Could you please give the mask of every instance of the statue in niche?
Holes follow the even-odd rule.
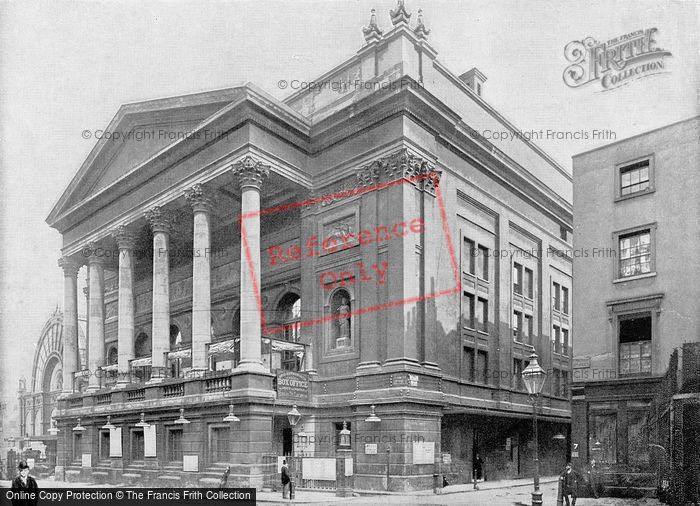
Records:
[[[344,295],[340,298],[340,303],[336,310],[336,314],[338,315],[337,326],[338,331],[336,339],[336,346],[337,348],[350,346],[350,339],[351,309],[349,299]]]

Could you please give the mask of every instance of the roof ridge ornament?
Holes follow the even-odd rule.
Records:
[[[368,26],[362,29],[366,42],[369,43],[380,40],[384,31],[379,28],[377,21],[376,11],[373,7],[371,10],[370,20]]]
[[[404,24],[408,25],[410,20],[411,14],[407,12],[404,2],[404,0],[398,0],[397,6],[394,10],[390,10],[390,14],[393,26],[396,26],[400,24]]]
[[[423,13],[422,8],[418,10],[417,24],[415,28],[414,27],[414,32],[418,38],[422,39],[426,39],[430,32],[430,29],[427,29],[424,23],[423,17]]]

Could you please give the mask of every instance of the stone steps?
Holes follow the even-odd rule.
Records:
[[[137,485],[142,481],[143,477],[143,475],[139,473],[125,473],[123,474],[122,475],[122,479],[129,485]]]
[[[220,483],[220,478],[210,478],[204,477],[206,478],[200,478],[198,481],[201,487],[208,488],[218,488]]]

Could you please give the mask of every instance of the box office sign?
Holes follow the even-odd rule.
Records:
[[[309,374],[282,370],[277,370],[277,391],[278,399],[303,400],[309,400]]]

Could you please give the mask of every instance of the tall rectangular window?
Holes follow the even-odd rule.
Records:
[[[464,238],[463,266],[463,270],[471,274],[475,274],[475,258],[477,253],[476,248],[475,242],[467,238]]]
[[[465,347],[464,350],[464,378],[469,381],[475,381],[475,354],[473,348]]]
[[[211,427],[210,434],[210,463],[225,463],[230,461],[230,427]]]
[[[523,342],[530,344],[534,343],[533,342],[533,315],[524,315],[523,330]]]
[[[646,229],[636,232],[619,236],[619,277],[625,277],[633,276],[651,272],[651,233],[649,229]]]
[[[478,350],[477,353],[476,374],[475,377],[476,381],[485,384],[489,384],[488,377],[488,354],[486,351]]]
[[[489,265],[489,258],[488,260],[489,250],[485,247],[479,244],[478,248],[478,252],[477,263],[478,261],[477,270],[477,276],[485,280],[489,279],[488,273]]]
[[[73,444],[72,451],[73,461],[80,461],[82,456],[82,432],[74,432],[72,442],[73,440]]]
[[[553,289],[552,296],[553,300],[552,302],[554,310],[561,311],[561,287],[559,283],[553,282]]]
[[[167,454],[169,462],[178,462],[183,460],[183,451],[182,447],[183,433],[183,429],[168,429],[167,436]]]
[[[516,294],[521,295],[523,294],[522,289],[522,266],[517,263],[513,263],[513,292]]]
[[[559,326],[555,325],[553,327],[553,333],[554,351],[557,353],[561,353],[560,341],[561,335],[561,330]]]
[[[533,282],[534,278],[532,269],[526,268],[524,269],[523,288],[523,294],[527,297],[531,299],[533,298],[533,293],[534,291],[533,286]]]
[[[624,196],[647,190],[650,187],[649,158],[626,166],[620,167],[620,195]]]
[[[142,429],[132,430],[131,432],[130,453],[131,461],[140,461],[144,460],[144,433]]]
[[[644,374],[651,374],[652,362],[651,351],[652,319],[650,314],[646,313],[622,317],[618,323],[620,375]]]
[[[477,305],[477,329],[483,332],[488,332],[488,301],[482,298],[478,298]]]
[[[522,317],[522,312],[518,311],[513,311],[513,320],[512,324],[513,330],[513,338],[517,341],[521,341]]]
[[[523,360],[519,359],[513,359],[513,385],[516,390],[525,390],[524,383],[522,377],[522,372],[524,368],[523,365]]]
[[[569,314],[569,289],[566,287],[562,286],[561,291],[562,289],[562,302],[561,300],[562,308],[562,312],[565,314]]]
[[[569,351],[569,330],[562,327],[561,332],[561,353],[565,355],[568,355]]]
[[[553,382],[552,387],[553,391],[553,395],[557,397],[561,397],[561,375],[560,370],[555,368],[553,371]]]
[[[464,325],[469,328],[475,328],[475,299],[474,295],[466,292],[464,294]]]
[[[99,434],[98,451],[99,461],[106,461],[110,459],[110,434],[109,430],[100,430]]]

